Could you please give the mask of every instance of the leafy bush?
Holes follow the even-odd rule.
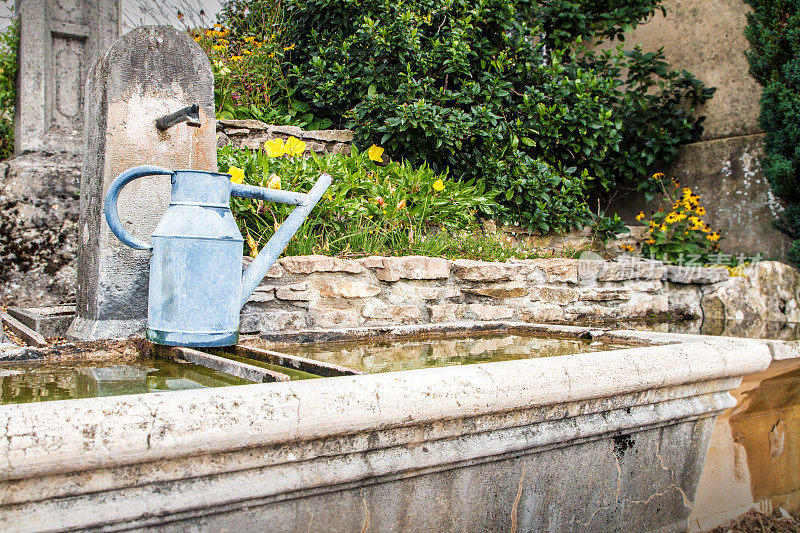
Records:
[[[661,208],[647,220],[650,229],[648,237],[642,244],[642,254],[670,263],[699,265],[709,263],[711,254],[719,250],[718,242],[721,237],[716,231],[712,231],[702,217],[706,215],[706,210],[700,203],[700,195],[694,195],[690,187],[681,188],[677,181],[673,180],[668,187],[663,187],[664,195],[672,204],[669,210]],[[654,180],[663,181],[664,174],[658,173],[654,175]],[[642,211],[637,217],[640,222],[645,220],[645,215]]]
[[[0,32],[0,159],[5,159],[12,156],[14,151],[14,121],[16,94],[17,55],[19,39],[19,24],[17,18],[12,18],[12,22],[5,31]]]
[[[661,52],[644,53],[640,50],[600,52],[593,46],[602,38],[624,39],[624,32],[653,15],[660,1],[526,0],[423,0],[362,2],[358,0],[286,0],[285,39],[294,45],[286,69],[293,98],[308,104],[311,115],[355,129],[359,146],[382,145],[394,156],[416,165],[426,163],[436,172],[448,171],[455,180],[486,179],[489,187],[501,192],[499,212],[482,211],[486,215],[542,231],[563,231],[587,224],[591,219],[585,200],[587,192],[610,193],[622,188],[643,190],[650,197],[659,186],[650,179],[652,164],[671,162],[679,145],[695,139],[703,128],[691,112],[714,93],[689,73],[670,70]],[[259,25],[252,14],[265,0],[255,0],[247,14],[235,1],[221,21],[244,30]]]
[[[406,162],[392,162],[385,166],[378,166],[367,154],[354,150],[351,156],[340,155],[299,157],[303,150],[302,142],[295,139],[292,143],[296,148],[288,152],[277,144],[267,145],[267,152],[234,149],[230,146],[220,148],[218,157],[220,169],[249,184],[304,192],[309,190],[321,173],[329,173],[334,182],[288,248],[288,254],[324,253],[330,255],[411,254],[444,255],[456,230],[473,229],[476,222],[475,214],[479,206],[492,206],[494,193],[484,190],[484,183],[463,183],[450,180],[426,166],[416,169]],[[271,236],[293,207],[248,199],[232,198],[232,209],[248,242],[247,251],[254,255]]]
[[[750,74],[764,87],[761,98],[760,126],[765,132],[765,155],[762,159],[763,172],[775,194],[787,202],[787,208],[775,223],[776,227],[794,240],[787,257],[792,261],[800,265],[800,40],[800,3],[796,0],[781,1],[771,0],[747,0],[753,11],[747,15],[748,23],[744,33],[751,43],[751,50],[746,53],[750,66]]]

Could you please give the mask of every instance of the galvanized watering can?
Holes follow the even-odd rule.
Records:
[[[231,183],[229,174],[190,170],[172,170],[147,165],[132,168],[118,175],[111,184],[105,197],[105,215],[110,229],[124,243],[132,248],[152,250],[150,262],[147,339],[158,344],[201,347],[234,345],[238,342],[239,314],[242,307],[330,185],[331,177],[323,173],[308,194]],[[122,225],[118,215],[117,202],[121,189],[134,179],[154,175],[167,175],[171,177],[171,203],[152,235],[152,245],[135,238]],[[230,196],[273,201],[297,206],[278,229],[246,271],[242,274],[243,240],[229,207]]]

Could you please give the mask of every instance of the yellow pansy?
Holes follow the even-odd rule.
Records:
[[[266,188],[275,189],[281,190],[281,181],[280,177],[276,174],[271,174],[266,184]]]
[[[247,236],[247,243],[250,249],[250,253],[251,257],[256,257],[258,253],[257,243],[256,242],[252,236],[251,236],[248,231]]]
[[[374,144],[368,149],[368,157],[373,161],[378,162],[382,162],[382,156],[384,152],[384,149]]]
[[[231,176],[231,182],[237,184],[242,184],[244,180],[245,175],[244,170],[238,167],[234,166],[229,166],[228,172]]]
[[[285,144],[283,140],[278,138],[270,140],[264,143],[264,148],[268,156],[273,158],[277,158],[282,156],[286,153],[285,148]]]
[[[444,183],[442,179],[439,179],[434,182],[432,186],[434,190],[438,192],[442,191],[445,187]]]
[[[291,136],[285,143],[285,153],[290,156],[296,156],[300,155],[304,153],[306,148],[306,143],[300,140],[295,137]]]

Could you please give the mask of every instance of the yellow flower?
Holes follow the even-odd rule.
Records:
[[[212,48],[213,50],[218,51],[222,51],[226,49],[226,46],[222,45],[213,45]]]
[[[252,236],[251,236],[248,231],[247,236],[247,243],[250,249],[250,256],[252,257],[256,257],[258,253],[257,243],[256,242]]]
[[[237,184],[242,184],[244,180],[245,175],[244,170],[238,167],[234,166],[229,166],[228,172],[231,176],[231,182]]]
[[[682,190],[684,197],[688,197],[691,196],[692,192],[691,188],[687,187],[686,187]]]
[[[208,29],[204,31],[205,35],[210,37],[211,36],[215,34],[214,30]]]
[[[246,36],[245,38],[244,36],[244,41],[248,43],[251,43],[255,41],[255,37],[250,36]]]
[[[652,175],[653,179],[662,180],[665,176],[663,173],[659,172]]]
[[[306,143],[291,135],[285,144],[285,153],[290,156],[295,156],[302,155],[305,151],[306,147]]]
[[[370,160],[377,162],[381,162],[383,153],[384,153],[384,149],[374,144],[368,149],[368,155]]]
[[[699,207],[695,210],[698,215],[703,216],[706,214],[706,211],[704,207]]]
[[[639,211],[641,212],[635,217],[637,221],[642,221],[645,217],[645,215],[643,211]]]
[[[284,51],[289,51],[294,49],[295,48],[295,44],[293,44],[289,46],[283,48]]]
[[[236,56],[231,56],[230,59],[237,62],[242,60],[243,58],[243,56],[239,55],[234,55]]]
[[[245,55],[251,55],[254,53],[250,50],[248,50],[246,49],[241,52]]]
[[[266,184],[266,188],[275,189],[281,190],[281,181],[280,177],[276,174],[271,174]]]
[[[650,239],[646,241],[646,243],[651,245],[655,244],[655,240],[652,238],[650,238]]]
[[[716,232],[714,232],[710,234],[705,237],[710,241],[714,242],[719,240],[721,238],[719,234]]]
[[[283,139],[277,138],[268,141],[264,143],[264,147],[266,152],[269,157],[274,158],[279,158],[285,154],[285,145]]]
[[[435,191],[439,192],[443,190],[444,190],[445,186],[442,179],[439,179],[434,182],[432,186]]]

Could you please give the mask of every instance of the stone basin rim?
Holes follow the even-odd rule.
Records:
[[[296,382],[249,385],[225,388],[1,406],[3,416],[0,435],[0,480],[120,466],[176,457],[229,452],[246,448],[408,426],[418,426],[444,419],[454,419],[611,397],[741,376],[765,369],[773,359],[768,345],[756,339],[708,339],[674,345],[638,347],[602,352],[414,370]]]

